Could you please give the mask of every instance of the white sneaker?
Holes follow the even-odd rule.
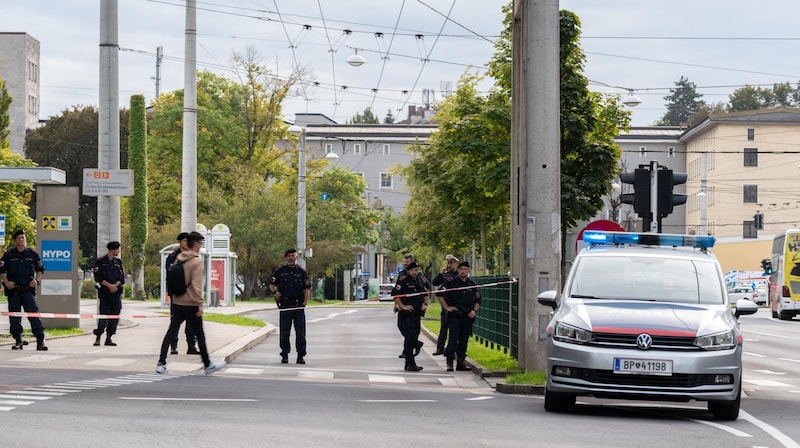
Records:
[[[166,364],[162,364],[160,363],[156,366],[155,371],[155,372],[160,374],[167,373],[167,368]]]
[[[220,362],[212,362],[206,367],[204,369],[205,374],[211,374],[217,371],[226,365],[227,364],[223,361],[218,361]]]

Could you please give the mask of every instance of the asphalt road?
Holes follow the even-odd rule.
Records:
[[[796,420],[800,363],[792,362],[792,341],[796,342],[800,321],[784,322],[770,319],[765,311],[741,319],[746,336],[746,392],[739,421],[721,423],[711,420],[704,403],[670,404],[582,399],[575,411],[567,414],[545,413],[539,396],[517,396],[497,394],[473,373],[445,373],[441,359],[424,352],[418,363],[426,368],[420,375],[403,371],[398,357],[400,339],[390,308],[309,309],[309,352],[306,365],[280,364],[275,335],[215,375],[160,376],[153,373],[87,370],[44,370],[0,367],[0,400],[25,402],[2,414],[5,446],[61,446],[246,447],[288,444],[298,447],[416,447],[573,447],[609,447],[632,446],[663,447],[799,447],[800,433]],[[753,382],[777,376],[787,386]],[[265,312],[263,319],[277,322],[276,312]]]

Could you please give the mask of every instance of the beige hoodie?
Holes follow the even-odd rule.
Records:
[[[197,252],[191,251],[182,251],[177,257],[177,261],[184,263],[184,273],[187,284],[187,292],[182,295],[178,295],[173,298],[173,303],[177,305],[202,307],[204,303],[203,298],[204,274],[204,268],[203,263]]]

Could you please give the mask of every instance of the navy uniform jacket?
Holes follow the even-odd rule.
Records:
[[[424,293],[428,291],[423,278],[421,274],[415,279],[406,273],[406,271],[402,271],[399,275],[398,279],[394,288],[392,291],[392,296],[402,295],[407,294]],[[420,294],[409,297],[402,297],[401,302],[405,305],[411,305],[414,307],[414,311],[421,314],[422,310],[422,306],[426,300],[426,294]]]
[[[447,305],[456,307],[461,312],[467,314],[473,309],[473,304],[481,302],[481,297],[478,288],[451,290],[449,289],[462,288],[478,285],[469,277],[463,281],[456,275],[455,278],[447,282],[443,286],[444,294]]]
[[[110,283],[120,282],[120,286],[125,283],[125,277],[122,260],[116,257],[110,259],[105,254],[104,256],[97,258],[93,272],[95,281],[99,284],[104,280]],[[102,286],[100,291],[106,293],[111,292],[104,286]],[[121,292],[120,288],[117,292]]]
[[[304,294],[306,290],[311,288],[311,284],[310,279],[306,270],[298,265],[291,267],[285,264],[274,271],[270,280],[270,284],[276,286],[277,291],[281,293],[281,299],[296,300],[300,302],[304,301]]]
[[[458,271],[445,271],[447,272],[437,274],[431,282],[434,286],[438,286],[443,284],[449,281],[458,276]]]
[[[0,274],[5,273],[8,280],[13,282],[20,287],[27,287],[31,280],[35,280],[35,272],[44,272],[44,267],[38,252],[30,248],[26,248],[23,252],[19,252],[16,247],[12,247],[5,252],[0,260]]]

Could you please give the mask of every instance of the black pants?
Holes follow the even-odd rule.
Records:
[[[472,329],[474,320],[464,316],[464,313],[457,312],[448,314],[448,322],[449,338],[445,354],[448,360],[457,359],[459,363],[463,362],[466,357],[466,352],[469,339],[472,334]]]
[[[35,295],[32,289],[18,286],[11,290],[7,290],[8,312],[21,312],[24,308],[24,312],[35,313],[39,312],[38,306],[35,299]],[[32,332],[38,342],[44,339],[44,328],[40,318],[36,317],[27,317],[31,326]],[[10,333],[15,340],[21,340],[23,328],[21,322],[22,317],[10,317]]]
[[[298,356],[304,356],[307,354],[306,349],[306,326],[304,309],[302,307],[302,302],[291,301],[287,301],[285,308],[280,310],[279,324],[280,330],[279,344],[281,351],[281,356],[287,356],[291,351],[290,334],[292,326],[294,326],[295,334],[295,346]]]
[[[440,316],[440,331],[437,340],[437,352],[444,352],[448,335],[448,312],[443,309]]]
[[[98,293],[99,307],[99,313],[107,315],[119,315],[121,312],[122,304],[121,300],[122,292],[121,287],[117,293],[113,293],[101,291]],[[106,331],[108,337],[109,337],[115,334],[119,323],[119,319],[99,319],[97,328],[94,332],[95,335],[99,337]]]
[[[202,317],[196,316],[199,310],[199,306],[188,306],[173,304],[169,328],[162,342],[160,354],[159,363],[166,364],[167,353],[171,342],[177,337],[181,324],[185,321],[187,326],[190,326],[196,335],[200,353],[203,364],[207,368],[210,364],[210,360],[204,333]]]
[[[403,353],[406,361],[406,365],[415,365],[414,356],[414,349],[416,348],[421,328],[420,315],[414,311],[401,311],[398,312],[399,318],[399,324],[404,340]]]
[[[185,331],[185,336],[188,347],[195,347],[196,341],[197,343],[197,338],[195,334],[190,325],[184,325]],[[174,339],[171,344],[172,349],[177,349],[179,337],[177,332]],[[170,312],[172,315],[172,307],[173,303],[171,302]]]

